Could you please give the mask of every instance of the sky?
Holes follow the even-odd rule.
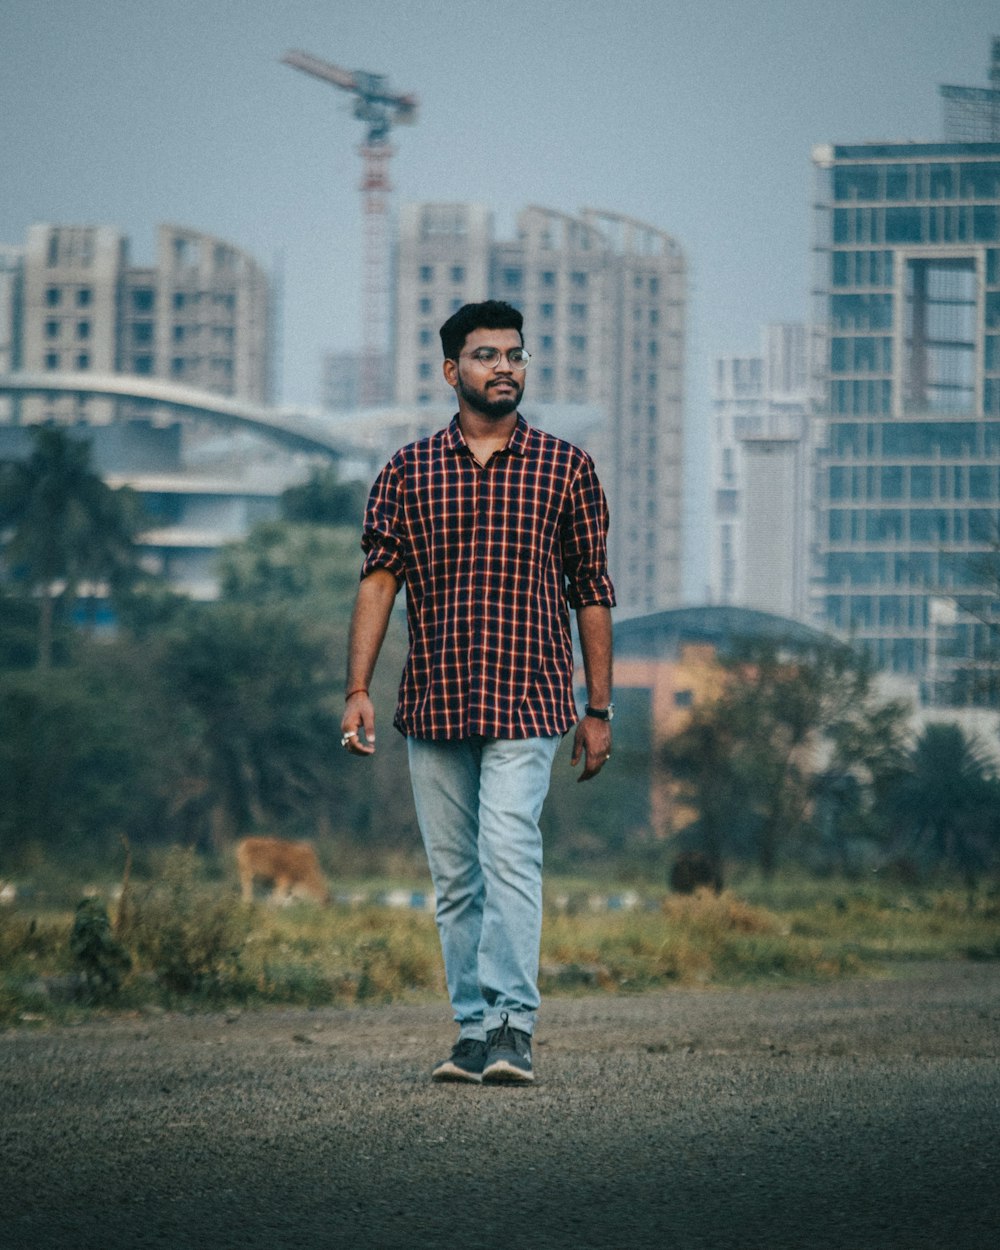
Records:
[[[813,145],[883,139],[935,139],[941,137],[940,83],[986,86],[991,36],[1000,34],[1000,7],[990,0],[539,0],[521,6],[426,0],[0,0],[0,244],[20,244],[32,222],[111,224],[131,237],[133,263],[152,263],[156,225],[166,221],[221,236],[282,274],[283,305],[278,374],[282,401],[317,404],[322,354],[361,346],[361,125],[346,94],[280,63],[283,52],[299,48],[342,66],[387,74],[394,88],[419,97],[418,123],[394,130],[394,200],[475,201],[492,208],[501,237],[512,235],[518,210],[532,203],[568,212],[591,206],[636,217],[676,237],[689,265],[686,474],[692,523],[703,523],[707,481],[708,377],[712,356],[756,351],[763,324],[808,317]],[[686,559],[700,564],[697,538]]]

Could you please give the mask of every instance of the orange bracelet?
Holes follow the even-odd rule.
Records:
[[[367,688],[357,688],[350,691],[345,695],[345,702],[356,694],[361,693],[368,694],[369,692]]]

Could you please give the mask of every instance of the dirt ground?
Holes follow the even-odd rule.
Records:
[[[145,1015],[57,1030],[0,1034],[0,1246],[19,1248],[281,1247],[485,1247],[749,1250],[995,1250],[1000,1235],[1000,964],[916,965],[894,979],[791,988],[679,991],[631,997],[591,996],[548,1000],[536,1038],[537,1083],[530,1088],[435,1086],[427,1072],[454,1040],[445,1005],[199,1015]]]

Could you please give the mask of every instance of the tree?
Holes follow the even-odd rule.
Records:
[[[885,798],[885,806],[898,831],[899,843],[905,853],[927,866],[949,865],[963,874],[970,888],[974,887],[977,875],[996,861],[1000,845],[1000,825],[997,814],[1000,803],[1000,787],[995,770],[984,747],[955,723],[928,723],[906,758],[904,769]]]
[[[90,445],[54,427],[39,427],[35,432],[35,447],[26,461],[8,461],[0,465],[0,535],[3,541],[5,563],[15,584],[22,584],[30,594],[40,596],[37,661],[42,670],[51,666],[54,618],[57,606],[72,603],[83,583],[120,587],[136,571],[138,561],[133,539],[138,525],[138,508],[134,495],[126,488],[111,490],[91,468]]]
[[[281,496],[282,516],[286,521],[311,524],[360,526],[369,489],[360,481],[342,482],[336,470],[329,466],[322,469],[314,469],[306,482],[286,489]]]
[[[269,822],[312,812],[328,790],[329,760],[339,732],[339,718],[332,697],[334,683],[327,636],[279,607],[221,603],[193,606],[182,626],[167,637],[160,662],[164,682],[187,713],[186,799],[203,805],[209,813],[212,841],[218,851],[226,849],[233,837]]]
[[[881,702],[874,688],[875,672],[869,659],[839,644],[823,644],[789,655],[768,644],[747,643],[724,660],[726,675],[721,694],[713,701],[694,708],[687,726],[665,746],[662,761],[681,787],[681,797],[698,811],[702,850],[717,860],[725,850],[739,850],[744,836],[764,875],[773,875],[782,853],[809,833],[818,776],[850,776],[873,795],[883,775],[899,761],[907,708],[899,702]]]

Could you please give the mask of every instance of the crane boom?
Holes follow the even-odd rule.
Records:
[[[355,107],[356,116],[369,121],[377,111],[382,124],[378,141],[385,141],[390,124],[412,124],[416,121],[417,101],[415,95],[397,93],[389,90],[386,76],[364,71],[350,71],[302,51],[293,50],[286,53],[281,59],[283,63],[354,94],[359,98]]]

